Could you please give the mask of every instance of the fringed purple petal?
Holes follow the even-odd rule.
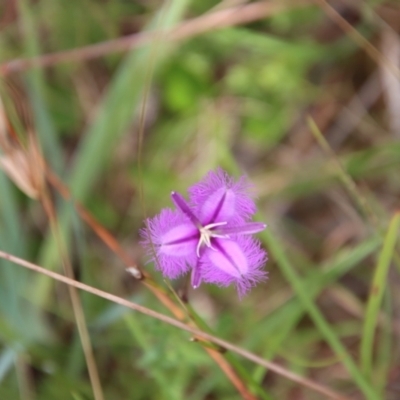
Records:
[[[250,236],[266,228],[266,224],[250,221],[256,210],[255,204],[249,193],[250,185],[244,176],[236,181],[221,169],[209,173],[200,183],[192,186],[189,190],[190,200],[189,204],[178,192],[172,192],[171,197],[178,210],[164,209],[159,215],[147,220],[146,229],[141,230],[142,242],[150,259],[165,276],[173,279],[191,270],[191,283],[194,288],[199,287],[202,281],[222,286],[235,285],[240,298],[258,282],[266,279],[267,275],[263,268],[267,258],[266,252],[261,249],[259,242]]]
[[[241,177],[237,182],[220,168],[215,171],[209,172],[202,181],[194,185],[189,189],[190,199],[194,209],[194,214],[198,216],[204,226],[211,223],[220,222],[238,223],[246,221],[255,213],[256,209],[255,203],[249,195],[249,190],[251,186],[245,177]]]
[[[263,268],[267,260],[267,256],[265,251],[261,249],[259,241],[253,239],[249,236],[237,236],[233,239],[215,239],[213,242],[213,248],[206,248],[201,258],[201,273],[203,281],[221,286],[227,286],[231,284],[235,284],[240,298],[244,296],[248,291],[252,287],[257,283],[266,279],[267,275]]]
[[[199,234],[197,229],[186,216],[179,212],[168,209],[163,209],[159,215],[147,220],[147,228],[141,230],[141,234],[143,238],[142,242],[151,261],[155,263],[156,268],[162,272],[164,276],[173,279],[185,273],[196,264],[197,260],[196,252],[196,248],[199,238]]]

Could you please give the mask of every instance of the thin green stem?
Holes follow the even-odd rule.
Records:
[[[369,379],[372,373],[372,358],[374,343],[374,336],[384,292],[386,287],[388,271],[392,260],[398,235],[400,224],[400,213],[396,213],[391,221],[380,253],[372,282],[365,316],[363,332],[360,349],[361,361],[361,367],[364,374]]]
[[[354,381],[365,395],[367,399],[376,400],[376,393],[371,384],[367,381],[346,349],[340,341],[334,331],[313,301],[313,297],[306,288],[286,255],[286,252],[275,235],[270,229],[262,233],[268,245],[270,251],[276,260],[283,274],[291,285],[299,299],[321,333],[347,369]]]

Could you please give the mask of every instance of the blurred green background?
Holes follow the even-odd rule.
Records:
[[[0,50],[1,96],[17,134],[25,141],[29,130],[39,139],[46,163],[63,179],[73,194],[116,239],[125,251],[154,276],[160,286],[169,294],[170,287],[146,260],[138,240],[144,219],[171,205],[170,190],[184,191],[210,170],[220,166],[236,177],[246,173],[255,186],[259,211],[257,219],[268,223],[268,230],[259,236],[269,254],[268,279],[239,302],[234,288],[222,289],[208,284],[187,293],[189,304],[216,335],[354,399],[400,399],[400,250],[398,245],[400,177],[400,4],[396,1],[372,1],[265,2],[261,2],[198,0],[145,1],[141,0],[2,0],[0,7]],[[0,400],[93,399],[93,392],[67,287],[0,259]],[[241,395],[199,343],[190,341],[190,334],[83,292],[80,296],[105,399],[240,399]],[[57,218],[77,280],[167,314],[171,314],[149,290],[125,272],[125,265],[84,223],[72,205],[52,189],[48,189],[57,209]],[[0,249],[61,273],[62,250],[52,234],[49,219],[40,201],[27,198],[2,171],[0,175]],[[256,399],[322,399],[326,397],[230,353],[226,357]],[[132,35],[146,35],[152,39],[130,50],[116,51],[118,40],[98,56],[89,58],[88,51],[53,59],[48,66],[23,65],[18,59],[79,48]],[[204,18],[185,25],[179,39],[166,33],[195,18]],[[186,278],[170,283],[179,294],[187,289]]]

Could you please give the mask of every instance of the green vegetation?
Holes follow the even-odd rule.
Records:
[[[338,7],[335,12],[323,1],[271,1],[275,8],[258,2],[174,0],[167,1],[5,0],[0,5],[0,166],[0,250],[187,323],[274,363],[269,368],[170,325],[164,322],[64,284],[0,257],[0,400],[175,399],[325,399],[321,386],[348,399],[400,399],[400,290],[399,202],[400,182],[399,61],[392,56],[398,51],[399,4],[388,1],[366,1],[358,8]],[[269,254],[268,281],[258,285],[240,302],[234,289],[205,285],[196,290],[189,289],[188,277],[167,283],[147,260],[139,242],[145,218],[171,206],[170,191],[183,191],[219,165],[235,176],[248,175],[257,194],[258,220],[268,224],[267,230],[258,235]],[[136,264],[152,277],[139,281],[125,270]],[[91,46],[115,39],[95,54]],[[367,40],[369,48],[354,35],[354,29]],[[132,47],[117,48],[129,39]],[[47,59],[41,55],[60,53]]]

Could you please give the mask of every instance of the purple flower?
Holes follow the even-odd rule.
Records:
[[[225,171],[220,170],[209,172],[203,180],[189,188],[189,203],[178,192],[172,192],[171,196],[177,210],[163,209],[159,215],[147,220],[147,228],[142,230],[143,242],[151,259],[166,277],[173,279],[191,270],[191,281],[193,288],[199,287],[202,281],[223,286],[235,284],[240,297],[258,282],[266,278],[266,274],[263,270],[267,257],[258,240],[254,239],[252,235],[265,229],[266,225],[262,223],[250,222],[252,215],[256,212],[256,207],[249,194],[249,184],[243,176],[236,183]]]

